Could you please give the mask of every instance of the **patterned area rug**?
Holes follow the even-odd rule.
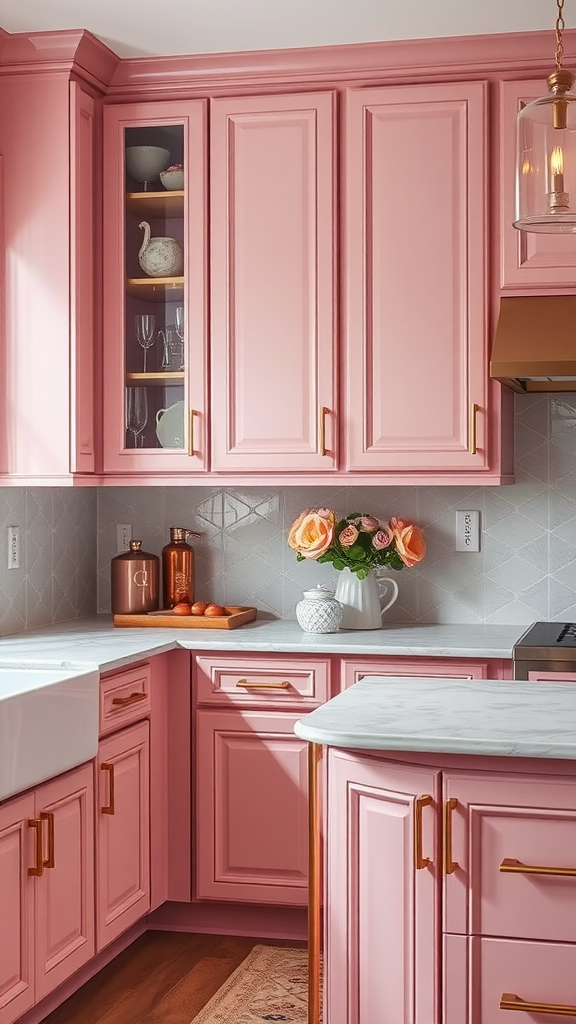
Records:
[[[303,949],[257,945],[193,1020],[192,1024],[262,1024],[266,1022],[285,1022],[289,1024],[307,1024],[307,951]]]

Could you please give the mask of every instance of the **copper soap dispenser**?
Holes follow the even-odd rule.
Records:
[[[114,557],[111,561],[111,608],[113,614],[136,614],[157,611],[159,607],[159,559],[157,555],[148,553],[142,550],[142,542],[138,540],[130,540],[129,550]]]
[[[161,553],[162,567],[162,582],[163,608],[170,609],[180,602],[187,602],[191,604],[194,602],[194,550],[186,541],[187,536],[199,537],[203,534],[181,527],[170,527],[170,542],[164,546]]]

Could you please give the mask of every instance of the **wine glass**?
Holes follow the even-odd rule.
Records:
[[[182,354],[179,369],[183,371],[184,367],[184,307],[178,305],[175,309],[175,326],[178,337],[182,345]]]
[[[156,317],[152,314],[135,314],[135,331],[138,342],[144,351],[143,366],[143,372],[146,373],[146,355],[148,348],[154,344],[156,337]]]
[[[148,408],[147,393],[145,388],[140,386],[126,388],[126,429],[132,433],[134,437],[134,448],[138,447],[138,440],[145,428],[148,420]]]

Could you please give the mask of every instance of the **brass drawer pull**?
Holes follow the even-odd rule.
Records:
[[[125,707],[139,702],[146,699],[147,694],[144,693],[135,692],[126,697],[114,697],[111,704],[121,707]]]
[[[111,763],[101,763],[101,770],[109,772],[109,803],[101,808],[101,812],[104,814],[115,815],[115,798],[114,775],[114,765]]]
[[[241,687],[245,689],[286,689],[290,687],[289,681],[275,682],[251,682],[245,679],[241,679],[236,682],[236,687]]]
[[[443,844],[444,866],[444,871],[446,875],[453,873],[459,867],[458,862],[452,861],[452,813],[458,804],[457,798],[451,798],[446,801],[444,806],[443,829]]]
[[[555,1015],[576,1017],[576,1006],[572,1005],[566,1005],[525,1001],[516,995],[511,993],[503,993],[500,1002],[500,1009],[505,1010],[518,1010],[527,1013],[538,1013]]]
[[[434,801],[431,795],[425,795],[416,798],[415,813],[414,844],[414,854],[415,868],[418,870],[424,869],[433,863],[430,858],[423,856],[422,849],[422,811],[425,806],[433,805]]]
[[[36,829],[35,842],[35,865],[28,868],[28,875],[40,877],[43,873],[42,833],[42,823],[40,819],[29,819],[27,827]]]
[[[195,453],[194,446],[194,418],[195,412],[192,408],[189,411],[189,422],[188,445],[188,454],[191,458]]]
[[[477,419],[478,405],[475,403],[471,403],[470,407],[469,430],[469,453],[474,456],[477,452]]]
[[[319,439],[320,455],[325,457],[328,453],[326,447],[326,415],[330,412],[328,408],[321,406],[319,412]]]
[[[500,872],[531,874],[554,876],[572,877],[576,877],[576,868],[571,868],[553,867],[533,865],[526,865],[516,859],[509,858],[505,858],[499,866]]]
[[[48,825],[48,854],[47,858],[43,860],[43,866],[47,868],[55,868],[55,848],[54,843],[55,839],[54,812],[41,812],[40,817],[41,821],[47,821]]]

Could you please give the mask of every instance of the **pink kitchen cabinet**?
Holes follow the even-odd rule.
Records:
[[[500,288],[512,291],[528,290],[539,294],[561,290],[564,294],[576,291],[576,234],[548,234],[520,231],[513,227],[516,159],[516,120],[518,111],[528,103],[546,94],[546,81],[542,79],[521,81],[507,81],[499,83],[499,125],[500,163],[498,185],[494,192],[498,207],[500,235],[500,250],[498,254],[500,269]],[[572,193],[576,187],[576,176],[567,168],[567,188]]]
[[[96,467],[96,404],[95,341],[98,320],[95,299],[99,238],[95,227],[96,179],[95,147],[100,113],[99,96],[87,86],[70,78],[70,73],[53,70],[32,73],[20,70],[0,80],[0,150],[3,159],[2,272],[5,357],[0,374],[3,420],[0,432],[0,483],[68,483],[92,477]]]
[[[387,763],[367,755],[330,749],[328,754],[327,881],[326,955],[327,961],[326,1018],[333,1024],[439,1024],[439,984],[436,952],[440,930],[438,893],[441,875],[440,842],[437,814],[440,797],[440,772],[420,766]]]
[[[98,781],[97,874],[96,896],[97,912],[97,946],[100,950],[143,916],[150,908],[150,794],[149,767],[150,751],[149,722],[145,720],[110,735],[100,742],[97,765]]]
[[[501,474],[490,431],[498,429],[498,406],[493,407],[487,372],[488,331],[487,324],[487,82],[475,82],[349,89],[345,94],[344,257],[344,385],[347,422],[345,468],[382,474],[427,474],[437,483],[453,474],[456,483]]]
[[[66,980],[94,955],[94,792],[92,763],[65,774],[0,807],[0,892],[2,896],[2,923],[0,942],[0,1023],[8,1024]]]
[[[337,466],[339,419],[336,403],[336,331],[335,120],[336,100],[334,92],[294,94],[213,99],[211,103],[211,227],[212,469],[216,471],[313,471],[318,475]]]
[[[365,676],[396,676],[475,679],[502,678],[510,677],[507,669],[508,663],[495,659],[487,660],[425,657],[414,659],[403,657],[387,657],[350,658],[340,658],[340,688],[345,689],[357,682]]]

